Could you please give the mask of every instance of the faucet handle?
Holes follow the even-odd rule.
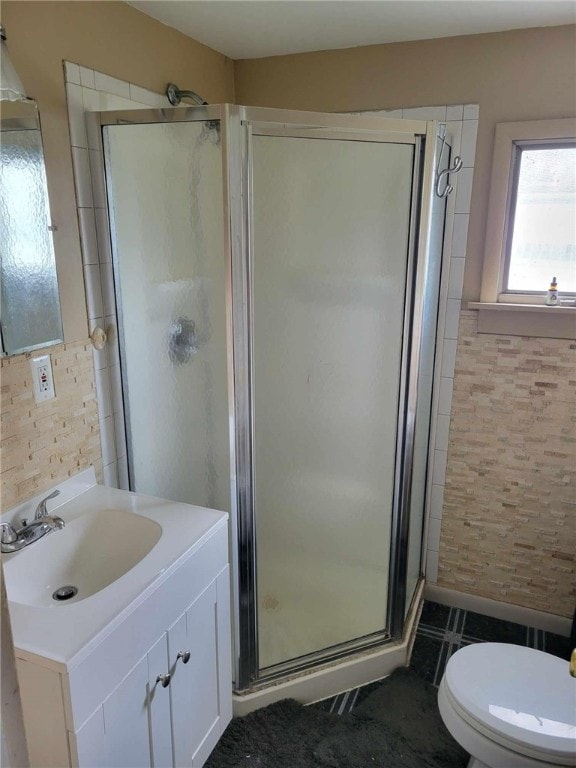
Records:
[[[0,537],[1,543],[13,543],[17,540],[18,536],[16,531],[14,527],[9,523],[0,524],[1,533]]]
[[[43,517],[47,516],[46,502],[60,495],[61,491],[59,490],[55,490],[50,494],[39,502],[35,512],[34,519],[39,519]]]

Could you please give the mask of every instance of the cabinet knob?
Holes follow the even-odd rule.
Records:
[[[165,688],[170,684],[171,676],[168,672],[167,674],[162,675],[158,675],[156,679],[156,683],[161,683],[163,688]]]
[[[189,650],[185,650],[187,651],[179,651],[177,655],[177,660],[182,658],[183,663],[186,664],[189,662],[191,654]]]

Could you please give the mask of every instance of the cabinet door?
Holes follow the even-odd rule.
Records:
[[[202,766],[218,740],[231,715],[231,674],[228,587],[228,569],[226,569],[189,607],[168,633],[169,656],[174,669],[171,685],[171,694],[174,764],[179,767]],[[222,605],[218,605],[218,584],[221,579]],[[185,661],[187,651],[190,657]]]
[[[103,704],[105,737],[106,766],[113,768],[147,768],[152,765],[149,731],[148,706],[148,686],[149,680],[148,661],[145,655]]]

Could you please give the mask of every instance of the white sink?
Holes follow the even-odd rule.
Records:
[[[118,510],[105,509],[91,511],[69,522],[65,528],[51,532],[20,552],[5,565],[5,571],[9,600],[34,606],[68,606],[100,591],[125,574],[145,557],[160,539],[162,532],[160,524],[144,516]],[[52,595],[60,589],[59,598]]]
[[[41,657],[55,669],[72,670],[130,615],[213,533],[215,525],[226,527],[228,514],[221,512],[97,485],[92,467],[57,486],[62,493],[48,505],[48,512],[59,516],[66,522],[63,529],[53,531],[20,551],[2,556],[14,643],[21,659]],[[47,492],[6,513],[5,520],[17,525],[22,518],[31,519],[37,504]],[[53,599],[53,593],[63,587],[76,587],[79,593],[62,601]]]

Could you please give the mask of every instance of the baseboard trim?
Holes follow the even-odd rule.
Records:
[[[424,589],[424,598],[431,601],[493,617],[499,619],[519,623],[542,630],[565,636],[570,636],[572,620],[571,619],[529,608],[495,600],[438,586],[427,582]]]

